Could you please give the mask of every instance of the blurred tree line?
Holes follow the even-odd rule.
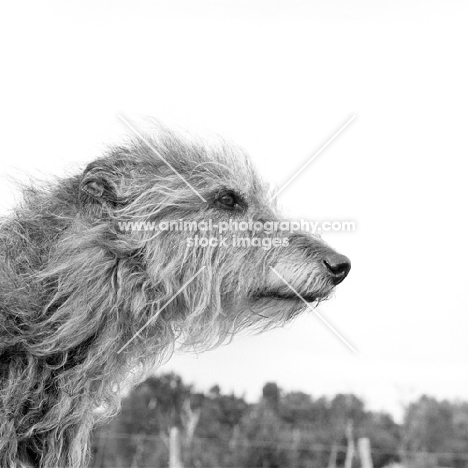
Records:
[[[169,466],[169,434],[172,428],[177,428],[179,433],[183,466],[197,468],[336,468],[344,467],[351,432],[353,441],[366,436],[370,441],[374,468],[381,468],[397,462],[409,468],[434,468],[439,467],[468,468],[468,403],[441,401],[425,396],[407,406],[403,425],[396,424],[389,414],[367,410],[362,400],[351,394],[338,394],[332,398],[322,397],[316,399],[302,392],[284,392],[274,383],[266,383],[260,401],[250,405],[241,397],[231,394],[223,394],[219,386],[215,386],[206,393],[197,393],[176,374],[165,374],[157,377],[151,377],[134,389],[123,401],[121,413],[106,425],[96,428],[93,441],[93,459],[90,468],[160,468]],[[353,457],[352,468],[361,466],[357,457]]]

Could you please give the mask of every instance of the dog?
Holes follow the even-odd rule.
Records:
[[[350,261],[315,236],[285,229],[269,188],[259,176],[243,148],[219,138],[210,144],[161,125],[155,133],[109,149],[107,153],[87,166],[83,172],[46,185],[33,184],[23,189],[23,201],[10,216],[2,217],[0,227],[0,467],[5,468],[81,468],[87,464],[90,432],[97,419],[96,408],[106,408],[106,415],[118,410],[119,390],[132,374],[136,382],[171,355],[177,342],[182,348],[205,350],[227,341],[244,328],[260,331],[285,324],[302,311],[326,298],[350,271]],[[167,229],[171,224],[197,226],[208,221],[211,229]],[[269,222],[269,230],[255,228]]]

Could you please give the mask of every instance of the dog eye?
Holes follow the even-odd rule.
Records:
[[[216,204],[222,208],[232,210],[240,208],[240,199],[233,191],[227,190],[219,193],[216,199]]]
[[[232,193],[226,193],[219,198],[219,202],[226,206],[233,207],[237,204],[237,201],[235,195]]]

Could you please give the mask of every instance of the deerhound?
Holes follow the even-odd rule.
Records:
[[[350,261],[330,248],[317,236],[284,228],[268,186],[261,180],[244,150],[220,138],[211,144],[162,126],[155,133],[109,149],[106,154],[88,165],[83,172],[45,185],[33,183],[23,188],[23,202],[0,221],[0,467],[5,468],[83,468],[89,459],[89,435],[97,417],[96,408],[106,408],[109,415],[118,409],[120,389],[132,374],[138,380],[171,354],[175,347],[206,350],[229,340],[236,333],[247,328],[261,331],[284,324],[306,308],[304,301],[314,305],[328,297],[350,270]],[[156,222],[181,223],[181,219],[191,224],[211,221],[211,230],[173,229],[151,228]],[[228,220],[249,226],[241,231],[229,228],[229,243],[222,239]],[[275,228],[263,231],[251,226],[268,222]],[[250,245],[231,240],[261,240]]]

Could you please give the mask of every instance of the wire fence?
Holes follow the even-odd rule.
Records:
[[[163,436],[159,434],[111,433],[101,432],[95,439],[92,462],[90,468],[167,468],[170,449],[169,436]],[[189,447],[184,447],[186,453],[189,450],[198,453],[208,453],[215,445],[219,449],[228,448],[247,452],[257,449],[271,449],[272,444],[277,451],[293,453],[300,453],[301,457],[324,454],[329,458],[333,451],[337,456],[346,454],[348,446],[341,444],[326,444],[316,442],[313,437],[301,434],[300,441],[296,440],[292,437],[281,437],[274,440],[244,440],[237,444],[231,439],[224,439],[217,436],[202,436],[193,438]],[[405,468],[468,468],[468,453],[451,451],[438,452],[405,450],[405,449],[392,450],[375,447],[371,447],[370,452],[373,458],[385,456],[401,464]],[[248,468],[247,466],[229,465],[211,465],[202,466],[194,462],[185,466],[196,468]],[[116,460],[119,451],[126,455],[120,460]],[[190,456],[185,453],[185,458],[191,460]],[[362,466],[358,463],[351,466],[356,467]],[[316,468],[315,464],[305,465]],[[336,467],[345,466],[338,463]],[[147,464],[150,458],[152,464]],[[327,468],[326,464],[320,468]],[[274,466],[266,464],[265,467]],[[295,464],[290,466],[303,466]],[[131,465],[127,464],[131,459]]]

